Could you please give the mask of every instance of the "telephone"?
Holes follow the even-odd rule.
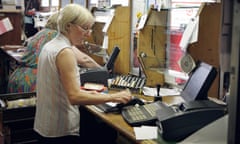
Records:
[[[168,141],[171,141],[178,142],[182,140],[193,133],[206,125],[223,116],[226,114],[226,105],[218,104],[212,101],[208,100],[195,100],[197,101],[193,101],[182,103],[181,106],[180,104],[178,109],[174,109],[171,107],[167,107],[164,109],[160,109],[156,111],[157,119],[156,125],[159,127],[159,133],[161,134],[162,138]]]
[[[114,113],[120,113],[124,107],[139,105],[144,105],[144,102],[140,99],[136,97],[133,97],[130,101],[125,104],[121,103],[120,103],[115,106],[110,106],[106,104],[100,104],[95,106],[102,110],[106,113],[111,113],[109,112]]]

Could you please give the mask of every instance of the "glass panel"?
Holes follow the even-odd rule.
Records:
[[[133,70],[138,67],[143,66],[142,70],[145,71],[144,69],[154,69],[162,71],[168,73],[174,80],[173,84],[181,84],[185,82],[187,78],[186,73],[182,72],[179,62],[184,55],[185,57],[185,53],[179,45],[182,38],[183,33],[187,25],[192,18],[195,18],[202,3],[198,0],[190,1],[175,0],[169,1],[162,1],[162,3],[157,3],[153,0],[143,1],[145,2],[145,7],[144,7],[136,12],[135,17],[137,15],[138,19],[134,20],[137,22],[134,34],[133,51]],[[139,30],[137,27],[141,23],[141,19],[146,15],[149,15],[142,29]],[[137,56],[142,52],[146,53],[147,57],[139,58],[143,60],[138,61]],[[160,26],[157,23],[160,21],[164,21],[166,18],[166,23]],[[164,11],[167,11],[167,16],[163,15]],[[154,68],[149,64],[155,64]],[[157,63],[154,63],[154,58]],[[152,20],[150,16],[154,17]],[[140,61],[141,65],[138,65]],[[138,16],[140,14],[140,19]],[[159,11],[159,7],[161,8]],[[154,9],[156,10],[149,10]],[[140,0],[137,1],[140,2]]]
[[[59,5],[59,0],[51,0],[51,6],[56,7],[60,6]]]
[[[69,1],[71,0],[61,0],[61,8],[62,8],[71,2]]]
[[[171,6],[169,22],[168,31],[167,55],[167,66],[169,70],[172,70],[178,72],[182,72],[181,68],[179,64],[180,59],[185,55],[185,51],[184,53],[179,45],[182,37],[183,32],[190,20],[196,16],[201,3],[197,2],[184,2],[177,0],[173,0]],[[180,84],[185,81],[180,78],[176,77],[176,83]]]
[[[85,7],[86,7],[86,0],[73,0],[73,3],[76,3],[81,5]]]
[[[49,0],[41,0],[41,7],[49,7],[50,5]]]

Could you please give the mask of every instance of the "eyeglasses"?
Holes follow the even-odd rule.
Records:
[[[90,29],[87,27],[83,27],[79,25],[75,24],[75,25],[83,31],[85,32],[83,33],[91,33],[92,31],[92,29]]]

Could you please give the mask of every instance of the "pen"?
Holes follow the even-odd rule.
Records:
[[[154,97],[154,101],[162,101],[162,97],[160,95],[160,91],[161,85],[159,84],[157,84],[157,96]]]

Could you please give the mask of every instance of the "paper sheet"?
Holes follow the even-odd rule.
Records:
[[[102,31],[105,33],[107,33],[109,27],[114,17],[113,13],[112,15],[109,15],[107,21],[105,21],[105,23],[104,27]]]
[[[141,18],[139,24],[137,28],[139,30],[143,28],[146,22],[147,18],[147,14],[144,14]]]
[[[1,35],[9,31],[13,30],[13,27],[8,17],[3,19],[0,21],[0,35]]]
[[[199,17],[199,16],[196,17],[191,19],[188,24],[185,30],[184,31],[184,32],[179,45],[183,51],[187,51],[186,50],[188,46],[188,44],[192,43],[197,41],[198,37]]]
[[[136,138],[136,140],[141,140],[152,139],[156,139],[157,137],[157,127],[155,126],[142,126],[140,127],[134,127],[134,131]]]
[[[176,89],[162,88],[160,88],[160,96],[175,96],[180,95],[180,92]],[[156,88],[144,87],[143,88],[143,94],[147,96],[157,96],[157,90]]]

